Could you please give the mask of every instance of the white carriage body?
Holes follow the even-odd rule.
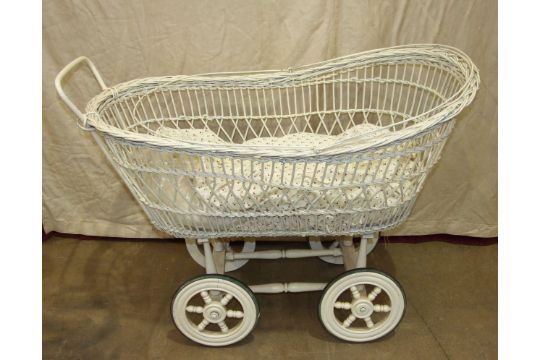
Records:
[[[437,161],[453,125],[455,115],[472,100],[478,85],[478,73],[471,61],[458,50],[441,46],[405,46],[362,53],[303,67],[263,73],[221,74],[148,78],[124,83],[107,89],[90,101],[86,109],[85,125],[95,131],[103,140],[104,150],[156,227],[177,237],[200,238],[300,235],[348,235],[373,233],[399,225],[408,215],[429,171]]]

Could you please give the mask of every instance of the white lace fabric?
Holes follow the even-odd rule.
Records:
[[[402,191],[406,194],[412,194],[413,182],[404,182],[406,188],[400,189],[397,181],[393,190],[388,191],[388,182],[397,175],[401,177],[409,175],[414,165],[413,157],[397,158],[382,160],[376,167],[370,162],[361,163],[356,167],[343,165],[327,166],[319,162],[299,164],[289,163],[277,165],[273,162],[253,162],[246,163],[239,159],[228,158],[211,162],[204,156],[201,161],[195,164],[195,172],[212,173],[213,177],[192,177],[192,185],[202,203],[210,204],[215,208],[231,211],[255,210],[259,211],[329,209],[333,207],[344,208],[352,201],[356,204],[364,204],[366,209],[397,205],[401,201]],[[329,135],[300,132],[278,137],[261,137],[248,140],[243,144],[276,146],[289,145],[311,146],[315,143],[323,146],[330,145],[346,137],[374,132],[379,127],[372,124],[359,124],[337,135]],[[156,134],[183,141],[195,141],[206,144],[228,143],[209,129],[181,129],[162,127]],[[231,182],[226,176],[239,172],[252,180],[248,186],[245,182]],[[353,186],[362,182],[364,186]],[[379,184],[386,184],[384,188]],[[332,186],[336,188],[328,190]]]

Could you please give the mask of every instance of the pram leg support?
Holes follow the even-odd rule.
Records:
[[[365,268],[367,264],[368,246],[368,242],[372,241],[376,238],[374,234],[369,234],[362,236],[358,250],[355,248],[352,237],[345,237],[339,240],[340,247],[343,259],[343,262],[346,270],[349,270],[357,268]]]
[[[375,234],[368,234],[370,235],[366,235],[362,236],[360,243],[357,260],[355,268],[364,268],[367,266],[367,262],[368,248],[367,246],[369,241],[375,238]]]
[[[220,274],[224,274],[225,272],[225,266],[226,262],[225,258],[226,250],[225,245],[221,242],[215,242],[213,245],[213,250],[212,255],[217,273]]]
[[[203,245],[206,274],[225,274],[225,256],[226,250],[224,244],[221,242],[214,242],[211,247],[211,242],[207,239],[200,239],[196,242]]]
[[[197,241],[203,245],[205,261],[205,265],[206,273],[209,274],[216,274],[217,272],[213,254],[212,249],[210,245],[210,243],[208,239],[200,239]]]
[[[185,241],[188,252],[191,257],[196,263],[205,268],[206,268],[204,249],[200,240],[193,238],[186,238]],[[231,253],[237,254],[244,253],[249,253],[254,251],[256,246],[256,241],[244,241],[239,251],[234,251],[229,242],[225,241],[212,240],[210,245],[217,244],[222,244],[223,247],[226,253],[230,254]],[[229,260],[225,259],[224,272],[228,272],[236,270],[245,265],[250,260],[246,259],[241,259]],[[215,259],[216,263],[218,263],[220,259]],[[217,269],[219,270],[219,265],[217,265]]]
[[[347,270],[353,269],[356,265],[357,261],[356,257],[357,258],[353,241],[351,237],[346,237],[339,240],[339,244],[342,255],[344,267]]]

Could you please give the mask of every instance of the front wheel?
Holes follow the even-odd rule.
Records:
[[[405,296],[403,290],[397,281],[388,275],[378,271],[369,269],[353,269],[340,275],[327,285],[324,291],[319,304],[319,317],[324,327],[332,334],[340,339],[356,343],[372,341],[384,336],[396,328],[404,315],[405,307]]]

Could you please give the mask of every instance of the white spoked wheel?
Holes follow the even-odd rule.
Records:
[[[321,241],[319,237],[310,237],[309,242],[310,248],[314,250],[331,249],[339,247],[339,243],[337,240],[333,241]],[[343,258],[340,256],[332,256],[320,256],[319,258],[324,261],[328,263],[342,265],[343,263]],[[367,254],[369,254],[375,247],[378,241],[378,236],[368,239],[367,248]],[[358,244],[356,244],[357,252],[358,250]]]
[[[212,274],[198,277],[183,284],[174,296],[171,307],[171,311],[174,322],[178,329],[188,338],[200,344],[211,346],[225,346],[238,342],[247,336],[253,329],[259,316],[259,310],[257,301],[252,291],[244,284],[228,276]]]
[[[198,244],[196,239],[186,239],[186,245],[188,252],[194,261],[201,266],[205,268],[205,260],[204,253],[202,245]],[[225,265],[225,272],[233,271],[238,269],[245,265],[249,260],[247,259],[241,259],[239,260],[226,260]],[[244,241],[242,245],[241,249],[236,250],[243,253],[252,252],[255,250],[256,245],[256,241]],[[235,251],[236,244],[234,246],[227,242],[227,251],[230,252]]]
[[[340,275],[325,287],[319,306],[319,316],[325,328],[332,334],[340,339],[352,342],[367,342],[383,337],[395,328],[403,317],[405,309],[405,295],[399,283],[388,275],[374,270],[362,269],[354,269]]]

